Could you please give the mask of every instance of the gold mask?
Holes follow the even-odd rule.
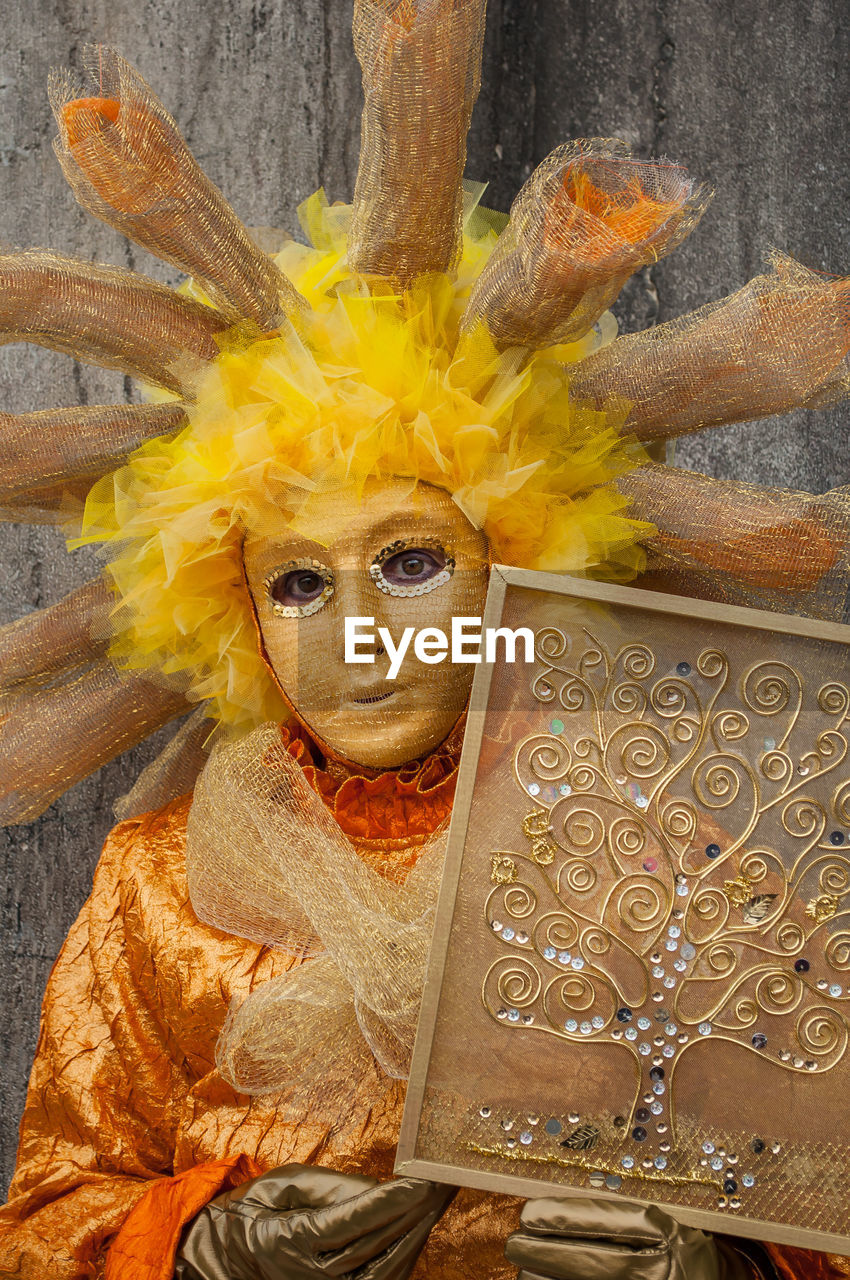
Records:
[[[410,643],[394,677],[392,649],[379,641],[379,628],[386,628],[397,646],[407,628],[436,628],[450,637],[453,617],[482,617],[489,570],[488,541],[461,512],[447,492],[433,486],[395,479],[367,482],[361,502],[353,507],[344,532],[326,547],[289,529],[278,537],[249,529],[243,548],[245,570],[268,663],[292,711],[333,755],[370,768],[396,767],[430,752],[446,738],[465,708],[474,672],[473,663],[422,662]],[[374,633],[374,641],[358,643],[357,653],[374,661],[346,662],[345,618],[375,619],[360,631]],[[328,494],[331,506],[340,499]]]

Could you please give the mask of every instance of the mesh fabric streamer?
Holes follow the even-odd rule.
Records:
[[[187,834],[187,867],[191,901],[198,918],[216,928],[301,956],[312,955],[310,963],[263,985],[232,1013],[219,1041],[219,1069],[242,1092],[263,1094],[285,1090],[289,1102],[309,1095],[313,1078],[336,1081],[332,1096],[313,1099],[336,1116],[341,1095],[373,1055],[386,1076],[405,1077],[413,1043],[436,898],[444,856],[446,832],[442,829],[422,849],[415,867],[403,885],[392,884],[366,865],[287,751],[274,724],[266,724],[236,742],[217,744],[196,786]]]
[[[187,709],[182,695],[140,675],[121,676],[106,658],[85,668],[63,669],[50,684],[23,682],[8,690],[0,689],[0,825],[33,821],[60,795],[112,758],[143,740]]]
[[[644,162],[632,158],[629,147],[619,140],[578,139],[556,148],[535,170],[514,201],[507,226],[471,294],[463,325],[469,333],[481,321],[499,348],[520,345],[539,348],[580,338],[612,303],[631,274],[675,249],[695,227],[713,194],[709,188],[695,183],[682,167],[664,161]]]
[[[0,500],[0,521],[38,525],[57,525],[78,528],[83,514],[86,498],[91,486],[91,479],[73,479],[33,488],[18,496]]]
[[[50,81],[51,104],[61,133],[54,145],[64,173],[81,207],[149,250],[198,280],[224,312],[254,321],[264,330],[277,326],[285,313],[295,314],[304,302],[272,261],[252,240],[226,199],[200,169],[173,120],[141,76],[112,49],[90,45],[83,51],[84,77],[81,82],[68,71],[54,71]]]
[[[29,341],[104,367],[114,368],[180,393],[201,365],[220,354],[216,337],[230,325],[218,312],[149,279],[113,267],[99,266],[43,250],[29,250],[0,256],[0,344]]]
[[[644,543],[648,553],[648,572],[637,584],[679,594],[776,611],[841,621],[850,584],[850,487],[819,495],[787,490],[773,490],[739,481],[725,481],[652,463],[618,480],[618,488],[632,498],[632,513],[651,517],[658,532]]]
[[[0,693],[22,682],[43,681],[64,668],[81,665],[102,658],[107,650],[110,632],[108,615],[112,597],[103,579],[94,579],[75,590],[50,607],[36,611],[0,628]]]
[[[850,278],[838,279],[815,273],[786,256],[773,255],[774,273],[757,276],[735,294],[647,331],[620,337],[571,370],[571,391],[575,399],[601,405],[615,398],[631,405],[624,428],[644,440],[667,439],[706,428],[788,412],[796,407],[821,408],[837,402],[850,393]]]
[[[192,791],[200,773],[206,762],[219,727],[209,718],[206,707],[199,707],[189,716],[162,750],[141,772],[128,793],[114,802],[113,811],[118,821],[124,821],[159,809],[171,801]]]
[[[349,261],[355,269],[405,283],[425,272],[446,271],[456,264],[460,247],[462,208],[462,182],[470,117],[479,90],[486,0],[356,0],[353,27],[354,47],[362,68],[365,100],[360,156],[349,241]]]
[[[16,415],[0,413],[0,508],[39,500],[45,506],[47,494],[58,505],[66,488],[87,490],[97,478],[114,469],[143,441],[177,430],[185,422],[185,408],[180,404],[141,405],[135,404],[87,406],[44,410]]]

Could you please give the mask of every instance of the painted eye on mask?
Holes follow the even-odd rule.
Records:
[[[380,551],[370,566],[370,575],[377,588],[386,594],[402,597],[416,596],[426,594],[447,582],[452,576],[455,566],[454,559],[435,538],[424,540],[420,538],[395,541]]]
[[[304,617],[312,615],[320,609],[334,593],[334,581],[332,571],[315,560],[305,559],[288,562],[278,568],[264,580],[263,585],[274,613],[283,617]]]

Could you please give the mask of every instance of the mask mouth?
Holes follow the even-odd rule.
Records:
[[[376,693],[354,698],[352,700],[355,704],[362,705],[370,705],[382,702],[394,696],[397,690],[391,690],[381,693]]]

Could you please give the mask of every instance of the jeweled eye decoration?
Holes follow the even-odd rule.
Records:
[[[370,567],[370,576],[379,590],[386,594],[399,597],[412,597],[427,594],[450,580],[455,568],[455,560],[437,539],[419,537],[394,541],[377,554]]]
[[[334,580],[332,571],[317,561],[308,558],[286,562],[263,580],[263,585],[274,613],[278,616],[292,618],[309,616],[319,611],[334,593]]]

